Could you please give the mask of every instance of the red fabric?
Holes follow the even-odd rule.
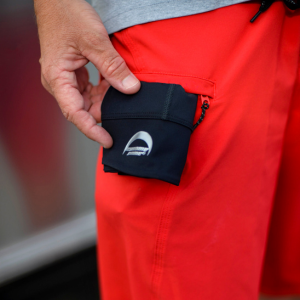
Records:
[[[300,186],[299,182],[300,174],[300,96],[300,69],[298,69],[297,85],[295,87],[285,138],[284,148],[279,177],[270,230],[262,281],[262,292],[269,294],[282,295],[291,295],[296,294],[300,295]]]
[[[279,168],[285,130],[299,62],[300,30],[300,15],[287,10],[282,2],[276,2],[252,24],[248,22],[258,10],[260,4],[251,2],[227,7],[201,14],[149,23],[132,27],[115,34],[112,38],[113,44],[135,74],[141,80],[182,84],[186,91],[210,96],[211,104],[204,121],[192,135],[186,164],[179,188],[161,181],[104,173],[100,154],[97,171],[96,192],[96,204],[98,228],[98,254],[102,296],[104,300],[170,299],[174,300],[189,299],[230,300],[257,299],[269,221]]]

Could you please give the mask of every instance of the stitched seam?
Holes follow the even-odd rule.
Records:
[[[153,119],[162,120],[178,123],[191,129],[192,129],[193,125],[193,124],[184,120],[180,118],[171,116],[169,115],[167,118],[163,119],[162,118],[162,116],[158,114],[144,113],[146,114],[136,114],[132,115],[123,113],[116,113],[111,115],[105,116],[102,115],[102,121],[108,120],[123,119],[128,119],[126,118],[135,119]]]
[[[214,86],[213,84],[213,98],[212,98],[214,102],[217,101],[216,98],[216,82],[213,82]]]
[[[168,193],[162,210],[161,217],[158,229],[155,248],[154,252],[152,272],[151,283],[152,295],[152,299],[159,299],[159,290],[163,269],[163,264],[166,245],[168,233],[169,230],[172,211],[172,205],[174,197],[174,193],[171,192],[171,186],[170,184]]]
[[[137,71],[140,71],[140,67],[139,69],[136,57],[138,55],[135,50],[135,47],[134,47],[132,42],[128,34],[128,29],[124,29],[126,30],[122,31],[120,35],[123,36],[123,40],[127,46],[128,48],[134,63],[135,67]],[[133,70],[130,71],[134,72]]]
[[[112,113],[114,112],[107,114],[103,114],[102,117],[103,121],[105,119],[110,119],[120,116],[118,117],[126,118],[124,117],[133,118],[153,117],[162,118],[161,114],[149,112],[139,113],[129,114],[131,113],[121,113],[123,112],[117,113]],[[184,121],[186,120],[169,114],[164,118],[166,119],[171,118],[185,123],[187,124],[190,122]]]
[[[153,74],[168,75],[180,77],[187,77],[199,79],[207,81],[215,85],[215,81],[205,78],[192,75],[184,74],[171,73],[163,72],[135,72],[135,74]]]
[[[132,29],[130,28],[125,29],[126,35],[133,49],[135,62],[136,63],[136,67],[141,71],[144,67],[145,66],[144,61],[142,57],[142,55],[140,55],[140,52],[138,48],[138,43],[135,43],[133,39],[129,33],[129,31]],[[140,65],[140,68],[137,66]]]
[[[173,84],[169,86],[167,94],[165,103],[162,115],[162,119],[165,120],[167,118],[169,110],[171,99],[173,92],[174,88],[174,84]]]
[[[116,35],[116,38],[120,40],[121,44],[127,48],[130,55],[132,59],[134,66],[137,71],[141,71],[140,70],[137,66],[136,59],[135,61],[135,56],[131,48],[131,43],[129,39],[127,37],[126,33],[126,29],[118,33],[118,35]]]
[[[212,80],[205,78],[192,75],[184,74],[171,73],[161,72],[134,72],[134,74],[139,75],[163,75],[168,76],[181,77],[192,78],[209,82],[209,83],[213,84],[213,98],[215,102],[216,100],[216,80],[212,79]]]

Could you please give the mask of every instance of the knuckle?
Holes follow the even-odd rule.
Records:
[[[86,113],[84,113],[80,110],[76,111],[71,111],[67,109],[62,109],[63,114],[66,119],[74,124],[87,138],[95,140],[93,138],[95,131],[95,127],[98,126],[94,124],[92,119],[94,118],[90,115]]]
[[[62,111],[63,114],[67,121],[68,121],[72,122],[70,113],[66,111]]]
[[[52,89],[54,88],[56,83],[59,78],[60,72],[59,73],[59,68],[55,65],[53,61],[47,61],[43,60],[41,63],[41,69],[42,83],[44,80],[44,84],[42,85],[46,84],[47,85]],[[40,61],[42,60],[41,58]]]
[[[57,69],[50,65],[46,66],[42,69],[42,76],[46,85],[54,92],[59,84],[59,82],[61,78],[61,71],[60,73]]]
[[[111,77],[120,75],[124,70],[126,65],[124,59],[122,58],[118,55],[115,56],[107,58],[103,61],[103,66],[102,64],[103,70],[107,76]]]
[[[47,81],[51,89],[55,92],[56,89],[55,89],[58,79],[58,77],[51,77],[50,79],[49,77]]]

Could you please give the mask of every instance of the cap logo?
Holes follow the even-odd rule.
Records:
[[[122,154],[122,155],[126,152],[127,152],[127,156],[129,155],[133,155],[138,156],[145,155],[147,152],[147,156],[149,155],[152,149],[153,143],[152,136],[151,138],[150,134],[144,131],[140,131],[135,134],[132,137],[128,142]],[[146,143],[148,147],[140,147],[142,146],[134,147],[130,147],[130,146],[135,140],[139,140],[137,139],[142,140]]]

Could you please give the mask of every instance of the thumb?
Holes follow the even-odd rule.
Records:
[[[126,94],[130,94],[135,93],[139,90],[141,85],[140,82],[133,74],[129,69],[124,60],[115,49],[112,44],[107,34],[105,34],[93,41],[87,45],[89,49],[85,55],[87,59],[93,63],[104,78],[115,88],[121,92]]]

